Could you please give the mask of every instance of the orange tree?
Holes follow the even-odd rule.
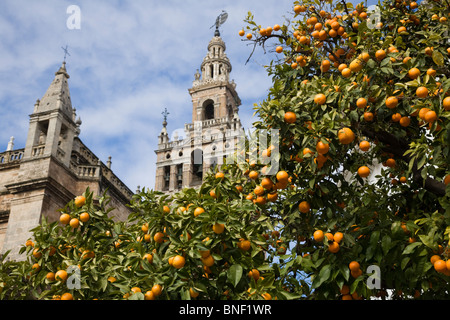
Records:
[[[60,221],[42,223],[33,230],[33,237],[20,249],[28,258],[23,262],[1,262],[0,267],[0,299],[278,299],[369,299],[375,297],[436,299],[448,295],[450,275],[449,249],[450,197],[449,155],[450,127],[448,4],[445,0],[419,5],[415,2],[387,1],[378,4],[378,21],[371,21],[372,14],[361,4],[354,7],[351,3],[314,1],[294,2],[292,17],[283,24],[261,29],[250,13],[246,20],[247,27],[238,33],[257,47],[273,48],[278,57],[266,68],[273,81],[268,97],[255,108],[260,120],[254,123],[256,133],[272,129],[279,130],[280,141],[271,141],[268,148],[258,146],[257,141],[247,141],[246,162],[226,165],[206,175],[200,188],[183,190],[172,195],[147,190],[135,195],[130,205],[132,212],[126,221],[118,222],[111,218],[107,197],[94,198],[89,190],[62,209]],[[262,160],[278,153],[278,161],[268,164]],[[275,163],[278,167],[274,175],[267,174]],[[249,154],[260,155],[256,161]]]
[[[450,130],[450,70],[449,1],[430,1],[426,4],[398,0],[379,3],[375,11],[369,13],[362,3],[355,6],[345,1],[295,1],[293,18],[281,25],[266,28],[256,23],[251,13],[246,17],[247,27],[240,32],[257,47],[274,48],[277,57],[267,68],[274,81],[267,99],[255,109],[261,120],[254,125],[258,129],[279,128],[281,137],[279,166],[291,177],[291,187],[282,191],[283,201],[277,202],[275,209],[283,226],[281,237],[296,244],[292,251],[296,258],[293,267],[310,275],[312,293],[301,292],[312,298],[335,298],[340,294],[345,299],[366,298],[391,294],[395,297],[442,297],[448,294],[450,269],[448,244],[450,216],[449,196]],[[360,267],[351,270],[349,263],[357,261]]]

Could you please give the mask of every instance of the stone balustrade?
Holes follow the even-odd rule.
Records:
[[[4,164],[11,163],[19,161],[23,159],[24,151],[24,149],[19,149],[17,150],[8,151],[1,153],[0,154],[0,164]]]

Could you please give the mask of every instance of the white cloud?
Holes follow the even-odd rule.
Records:
[[[249,10],[253,12],[256,20],[267,26],[283,22],[282,15],[291,9],[291,4],[268,1],[208,1],[204,0],[170,1],[50,1],[2,0],[0,15],[0,124],[0,149],[5,148],[11,135],[16,136],[16,149],[24,146],[28,128],[28,116],[32,111],[35,100],[43,96],[61,63],[64,54],[61,47],[67,44],[71,55],[67,58],[67,68],[71,77],[69,83],[73,105],[83,120],[80,138],[105,163],[108,156],[112,155],[114,172],[134,191],[137,185],[153,188],[154,183],[157,137],[161,129],[163,107],[167,107],[170,113],[168,131],[183,127],[185,122],[190,122],[192,107],[188,89],[191,85],[195,71],[199,68],[214,30],[210,28],[223,8],[230,16],[221,31],[233,69],[230,77],[237,82],[237,89],[243,103],[239,115],[247,128],[252,122],[253,104],[264,100],[271,82],[261,65],[269,61],[272,56],[258,53],[252,61],[245,65],[251,50],[236,33],[244,26],[243,20]],[[81,10],[81,30],[70,30],[66,28],[67,6],[77,4]]]

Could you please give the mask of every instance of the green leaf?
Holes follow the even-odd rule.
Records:
[[[320,271],[318,277],[315,278],[312,285],[312,289],[317,288],[324,282],[328,280],[330,276],[331,272],[331,265],[325,265]]]
[[[415,242],[410,244],[404,249],[404,250],[402,254],[408,254],[412,253],[414,249],[422,244],[421,242]]]
[[[436,245],[434,241],[433,236],[427,235],[419,235],[419,237],[422,243],[426,245],[428,247],[434,249],[436,249]]]
[[[435,63],[439,66],[443,66],[444,64],[444,59],[442,54],[438,51],[433,51],[432,58]]]
[[[230,282],[235,288],[241,279],[243,273],[243,269],[241,265],[235,264],[231,266],[227,272],[227,277],[229,282]]]
[[[392,239],[391,239],[389,235],[385,235],[382,239],[381,244],[382,249],[384,254],[386,255],[391,248]]]

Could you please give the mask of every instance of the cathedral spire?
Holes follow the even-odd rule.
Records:
[[[36,107],[36,112],[43,112],[55,110],[61,110],[72,119],[72,113],[73,113],[69,87],[68,84],[69,75],[66,68],[66,62],[64,61],[61,66],[57,72],[55,72],[55,77],[43,97],[39,101]]]

